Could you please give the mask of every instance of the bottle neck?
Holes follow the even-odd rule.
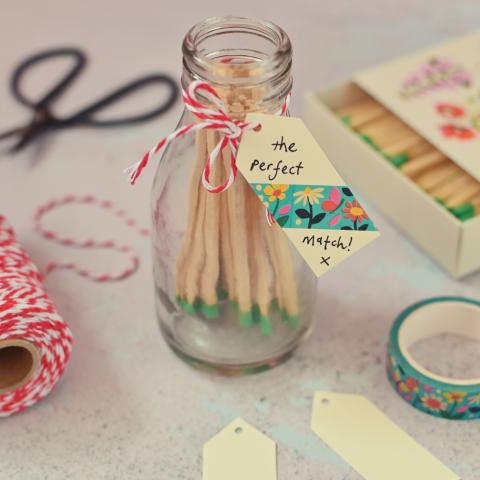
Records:
[[[183,45],[183,66],[182,85],[184,89],[194,80],[206,81],[217,91],[231,114],[235,116],[242,116],[249,112],[260,112],[273,113],[280,108],[291,89],[292,83],[291,71],[292,57],[291,45],[287,35],[277,25],[258,20],[236,17],[216,17],[205,20],[193,27],[186,35]]]

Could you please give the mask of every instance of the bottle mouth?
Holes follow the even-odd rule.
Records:
[[[282,80],[290,76],[292,53],[292,48],[288,35],[278,26],[268,21],[234,16],[208,18],[192,27],[185,37],[182,48],[185,68],[184,83],[194,80],[205,80],[212,84],[244,86]]]

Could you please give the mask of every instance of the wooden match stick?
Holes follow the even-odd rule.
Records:
[[[381,118],[384,118],[388,113],[386,109],[380,106],[377,108],[371,108],[367,110],[345,115],[341,118],[345,118],[349,126],[354,129],[357,129]]]
[[[373,99],[369,98],[363,98],[352,103],[347,106],[338,109],[336,113],[341,117],[351,116],[358,115],[371,111],[381,111],[386,109]]]
[[[476,194],[470,201],[470,203],[473,205],[477,215],[478,214],[480,213],[480,194]]]
[[[268,247],[268,252],[273,271],[273,286],[282,318],[293,326],[297,326],[299,318],[298,295],[293,262],[292,254],[289,248],[288,241],[285,235],[277,224],[269,225],[265,219],[263,226]]]
[[[248,185],[245,185],[245,189],[244,193],[246,201],[246,210],[249,212],[246,220],[246,227],[248,232],[247,239],[248,243],[247,247],[248,251],[248,260],[250,276],[250,283],[252,302],[253,305],[252,310],[252,319],[253,323],[259,322],[258,299],[258,258],[259,253],[253,233],[257,227],[257,220],[255,217],[255,210],[253,205]]]
[[[446,206],[449,208],[454,208],[463,204],[467,202],[480,192],[480,183],[471,177],[465,181],[465,183],[462,188],[448,196],[445,200]]]
[[[262,334],[269,335],[272,330],[272,324],[269,317],[269,312],[271,299],[269,282],[270,266],[260,224],[266,222],[264,206],[259,200],[257,196],[249,186],[245,185],[248,202],[248,208],[249,214],[248,221],[248,225],[250,248],[250,261],[251,283],[254,294],[254,298],[258,305],[260,318],[259,318]]]
[[[461,173],[461,169],[452,162],[451,163],[443,164],[425,172],[420,175],[415,181],[423,190],[429,191],[441,185],[446,181],[449,181],[449,179]]]
[[[400,154],[404,154],[410,158],[427,152],[430,146],[426,141],[397,117],[376,101],[371,99],[365,99],[359,102],[355,102],[359,105],[355,111],[352,104],[337,110],[336,113],[342,116],[350,116],[351,120],[347,123],[353,128],[358,128],[359,133],[365,136],[370,137],[376,144],[382,148],[382,153],[388,156],[394,156]],[[392,138],[388,135],[383,136],[384,132],[392,132],[393,127],[393,132],[401,130],[400,139],[394,140],[390,146]],[[403,135],[403,129],[398,128],[400,125],[412,135]],[[363,121],[363,117],[367,118],[369,110],[373,112],[368,120]],[[357,118],[359,119],[357,124],[354,123]],[[361,111],[361,115],[357,112]]]
[[[281,298],[280,306],[284,306],[281,312],[283,320],[294,326],[298,325],[299,317],[299,311],[297,285],[296,281],[294,264],[290,248],[288,239],[279,226],[275,223],[269,227],[271,231],[275,252],[275,257],[281,261],[279,270],[280,276],[276,275],[275,281],[280,284]]]
[[[380,147],[383,153],[385,153],[384,150],[386,147],[400,141],[411,138],[416,136],[414,132],[409,129],[402,127],[390,130],[385,132],[381,135],[373,135],[372,138],[376,145]]]
[[[401,126],[403,124],[394,116],[390,114],[385,116],[358,129],[359,133],[370,136],[383,134],[383,132],[391,130]]]
[[[443,184],[436,188],[432,189],[430,193],[434,197],[439,199],[443,201],[458,190],[462,188],[469,179],[469,175],[464,172],[462,172],[453,179]]]
[[[435,151],[435,149],[427,142],[422,138],[422,141],[408,149],[405,153],[409,156],[410,159],[413,159],[418,156],[431,152]]]
[[[419,144],[423,140],[417,134],[412,131],[409,135],[405,137],[395,141],[390,144],[383,147],[381,152],[387,155],[397,155],[401,153],[406,153],[410,148],[415,146]]]
[[[400,167],[403,172],[407,175],[411,177],[415,175],[420,173],[428,168],[443,163],[448,159],[441,152],[434,150],[434,151],[427,153],[411,159]]]
[[[194,236],[198,220],[197,212],[200,207],[200,199],[201,179],[205,161],[207,145],[206,144],[206,134],[202,131],[198,131],[195,136],[195,161],[190,180],[186,231],[182,240],[182,245],[177,260],[176,288],[177,294],[181,299],[186,299],[186,271],[190,261],[189,257],[194,240]]]
[[[186,300],[189,305],[195,305],[195,301],[199,298],[200,292],[200,285],[201,273],[205,263],[205,241],[203,233],[203,226],[206,219],[206,195],[210,194],[200,184],[198,188],[198,206],[196,212],[196,218],[194,231],[191,244],[186,246],[189,250],[188,257],[185,270]],[[203,166],[205,163],[207,152],[205,148]]]
[[[449,207],[449,209],[458,219],[462,221],[466,221],[476,216],[480,213],[480,193],[477,193],[472,197],[465,202],[461,204],[454,207]]]
[[[233,262],[233,251],[232,246],[230,225],[227,194],[225,191],[219,194],[221,197],[220,211],[221,219],[220,238],[221,256],[221,261],[220,259],[222,274],[225,284],[225,292],[230,300],[234,302],[237,301]],[[226,171],[223,155],[218,159],[222,166],[223,175]]]
[[[279,256],[276,246],[276,238],[271,227],[265,219],[265,222],[259,222],[263,231],[263,235],[266,241],[268,258],[270,262],[273,273],[272,278],[272,286],[274,293],[275,302],[281,310],[284,308],[283,293],[280,281],[277,280],[281,277],[282,273],[280,265],[282,260]]]
[[[220,198],[219,194],[207,192],[205,196],[205,219],[203,223],[204,251],[204,265],[201,273],[200,288],[201,308],[203,313],[210,318],[214,318],[218,316],[218,303],[217,290],[220,268],[219,264],[220,250]],[[214,130],[207,130],[206,134],[207,140],[207,156],[215,149],[218,140],[218,136]],[[212,180],[214,185],[218,184],[221,178],[221,166],[218,161],[212,172]],[[203,188],[202,184],[199,188]]]
[[[245,203],[244,188],[246,181],[242,175],[238,175],[235,181],[227,191],[227,200],[229,220],[229,226],[231,234],[233,268],[236,291],[236,297],[238,301],[240,320],[243,326],[248,326],[252,325],[252,308],[249,267],[248,262],[246,219],[247,212]],[[230,157],[230,149],[228,145],[222,152],[225,164],[228,164]]]

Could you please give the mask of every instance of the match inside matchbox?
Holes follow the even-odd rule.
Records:
[[[383,155],[374,149],[355,133],[335,112],[343,107],[367,96],[365,92],[353,82],[347,82],[319,92],[309,92],[306,97],[306,103],[303,117],[308,127],[324,151],[343,177],[370,201],[393,223],[398,226],[403,233],[414,241],[421,249],[435,260],[454,277],[460,278],[480,269],[480,214],[463,221],[457,218],[428,194]]]

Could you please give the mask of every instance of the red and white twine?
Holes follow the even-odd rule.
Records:
[[[215,130],[223,134],[223,136],[207,158],[202,177],[202,184],[209,192],[216,193],[222,192],[229,188],[235,180],[237,174],[236,159],[238,148],[244,131],[257,129],[260,125],[256,123],[232,119],[228,113],[225,105],[215,90],[209,83],[194,80],[182,94],[186,108],[201,120],[181,127],[165,137],[147,152],[139,162],[126,169],[129,175],[131,184],[134,184],[153,156],[168,145],[174,140],[188,133],[203,130]],[[227,179],[222,184],[216,185],[210,184],[210,174],[220,153],[228,144],[230,148],[230,171]],[[283,115],[287,112],[290,99],[290,94],[288,94],[281,108],[276,114]],[[210,101],[208,105],[203,103],[198,98],[198,94]]]
[[[4,217],[0,215],[0,341],[21,339],[32,343],[40,352],[40,364],[30,380],[18,388],[0,394],[0,418],[19,412],[32,405],[47,395],[56,384],[62,375],[70,356],[72,345],[72,335],[67,325],[57,312],[53,303],[48,296],[42,281],[45,275],[57,269],[73,270],[82,276],[98,282],[120,281],[135,273],[140,261],[128,245],[121,245],[112,240],[98,241],[93,239],[79,240],[64,236],[45,228],[42,223],[44,215],[59,207],[74,203],[95,205],[101,208],[110,210],[129,227],[136,228],[135,221],[127,216],[125,211],[116,207],[109,201],[101,201],[90,195],[84,196],[69,195],[61,199],[48,202],[37,210],[34,217],[36,230],[45,238],[66,246],[81,248],[100,248],[116,250],[129,257],[129,265],[119,273],[109,274],[98,274],[91,272],[72,262],[50,262],[42,274],[16,240],[15,233]],[[146,229],[137,229],[141,235],[150,235]]]
[[[41,355],[40,366],[31,379],[26,384],[15,390],[0,394],[0,416],[7,416],[21,411],[47,395],[62,375],[71,352],[72,336],[68,326],[58,314],[42,283],[42,277],[39,271],[17,241],[13,230],[7,223],[5,218],[0,216],[0,341],[20,339],[29,341],[37,347]]]
[[[74,195],[68,195],[63,198],[52,200],[37,209],[34,215],[35,230],[46,239],[53,241],[61,245],[66,246],[87,249],[93,248],[98,249],[107,249],[119,252],[127,258],[128,264],[124,269],[117,273],[95,273],[88,270],[74,262],[68,262],[50,261],[45,268],[44,273],[46,275],[54,270],[61,269],[73,270],[81,276],[97,282],[111,282],[123,280],[132,275],[138,269],[139,263],[139,258],[132,250],[130,246],[120,244],[114,240],[96,240],[92,238],[88,238],[83,240],[77,240],[69,236],[63,236],[55,232],[44,227],[42,222],[45,215],[57,208],[72,204],[80,204],[96,206],[102,209],[111,211],[113,215],[120,219],[130,228],[136,229],[139,234],[143,236],[149,236],[149,230],[144,228],[136,228],[136,221],[132,218],[128,217],[126,212],[122,209],[115,206],[111,201],[105,200],[99,200],[91,195],[78,196]]]

